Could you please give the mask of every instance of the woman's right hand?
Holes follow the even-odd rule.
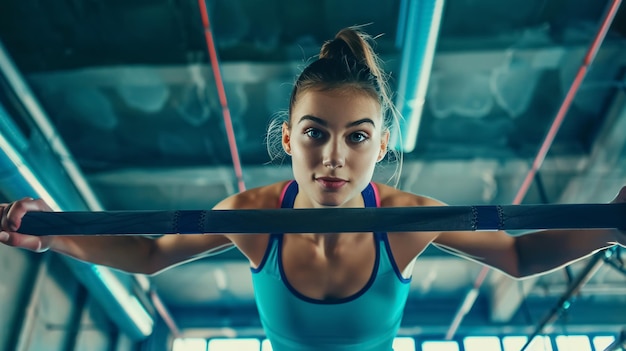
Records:
[[[616,240],[619,245],[626,247],[626,230],[625,228],[621,228],[621,229],[617,231],[617,240]],[[611,203],[626,203],[626,186],[623,186],[616,197]],[[626,216],[626,213],[623,215]]]
[[[43,200],[35,200],[31,198],[25,198],[14,202],[6,204],[7,203],[0,204],[0,217],[1,215],[0,226],[1,230],[0,235],[0,242],[10,246],[22,248],[37,252],[43,252],[49,249],[52,243],[53,238],[49,236],[36,236],[21,234],[17,232],[21,224],[22,219],[25,214],[30,211],[53,211]]]

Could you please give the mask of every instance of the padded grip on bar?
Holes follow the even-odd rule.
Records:
[[[204,210],[193,210],[188,211],[174,211],[173,232],[181,234],[185,234],[204,233],[204,219],[206,215]]]
[[[473,212],[475,220],[474,230],[501,230],[503,227],[503,222],[504,222],[502,210],[500,206],[473,206]]]

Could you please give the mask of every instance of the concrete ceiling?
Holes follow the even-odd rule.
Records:
[[[120,1],[59,1],[13,0],[0,3],[0,39],[43,110],[106,210],[173,209],[206,209],[237,190],[213,75],[208,60],[197,3],[190,0]],[[416,150],[407,154],[399,186],[405,190],[435,197],[451,204],[506,204],[512,201],[592,39],[607,2],[594,0],[558,1],[532,0],[450,0],[446,4]],[[292,177],[288,162],[271,165],[263,144],[267,125],[275,113],[286,108],[293,78],[323,42],[344,26],[367,23],[370,34],[384,33],[376,45],[391,76],[391,87],[396,91],[402,48],[395,46],[401,1],[291,1],[218,0],[208,1],[227,96],[243,164],[244,181],[249,188]],[[626,107],[624,72],[626,61],[626,11],[620,11],[570,110],[536,181],[524,201],[528,203],[559,202],[607,202],[626,180]],[[151,279],[181,327],[206,335],[223,331],[224,326],[253,334],[259,329],[247,266],[240,255],[232,252],[173,268]],[[462,327],[465,332],[529,331],[554,304],[568,283],[566,271],[560,270],[520,284],[493,272]],[[481,266],[432,249],[416,265],[404,328],[405,332],[444,333]],[[568,328],[597,331],[626,324],[625,313],[614,313],[616,307],[626,312],[626,276],[604,265],[580,294],[567,319]],[[2,79],[0,102],[27,137],[25,149],[44,172],[49,151],[42,146],[28,110]],[[376,178],[384,181],[393,171],[393,164],[380,170]],[[570,269],[573,276],[585,266],[583,261]],[[66,191],[57,181],[52,192]]]

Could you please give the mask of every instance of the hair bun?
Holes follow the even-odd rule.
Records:
[[[321,59],[342,60],[346,58],[352,59],[356,61],[360,61],[358,57],[357,58],[352,49],[347,42],[339,38],[335,38],[335,39],[325,42],[320,51],[319,58]]]
[[[353,61],[368,67],[373,75],[380,79],[382,78],[382,73],[378,59],[370,43],[372,38],[357,27],[350,27],[342,29],[338,32],[333,40],[325,42],[321,48],[319,56],[320,59],[327,59]]]
[[[369,44],[367,41],[369,37],[354,27],[348,27],[350,28],[345,28],[338,32],[333,40],[325,42],[320,51],[319,58],[322,59],[352,59],[360,63],[367,64],[367,59],[368,53],[371,49]]]

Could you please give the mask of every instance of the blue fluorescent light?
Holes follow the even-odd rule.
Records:
[[[118,301],[130,319],[134,322],[137,329],[146,337],[152,333],[154,325],[154,320],[139,301],[135,295],[113,274],[110,268],[96,265],[92,265],[91,267],[96,276],[100,278],[102,283],[109,289],[110,293],[116,301]]]
[[[442,15],[444,0],[432,0],[426,1],[406,0],[402,3],[399,23],[398,34],[404,40],[399,40],[403,45],[402,60],[399,77],[399,81],[396,102],[396,106],[404,118],[400,123],[399,135],[394,136],[392,143],[396,149],[400,149],[404,152],[412,152],[415,148],[425,101]]]

